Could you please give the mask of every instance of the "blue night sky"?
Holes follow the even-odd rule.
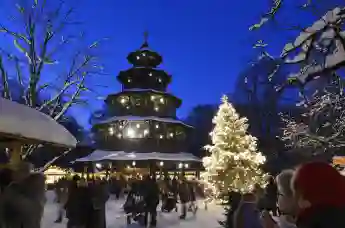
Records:
[[[284,24],[292,24],[309,25],[315,18],[310,14],[296,10],[296,5],[305,1],[301,0],[294,1],[294,5],[285,5],[278,18],[279,24],[271,23],[259,31],[249,32],[248,27],[259,20],[260,15],[268,10],[270,0],[206,0],[202,1],[197,0],[99,0],[97,1],[83,1],[78,8],[78,18],[85,22],[83,26],[90,40],[107,37],[106,48],[102,56],[106,71],[112,75],[98,78],[97,83],[108,87],[94,88],[102,96],[120,91],[121,85],[117,82],[116,77],[119,71],[130,67],[126,59],[128,53],[140,47],[143,40],[143,31],[148,30],[150,47],[161,54],[164,60],[162,67],[174,77],[168,90],[183,100],[182,106],[178,112],[179,117],[184,118],[193,107],[199,104],[217,103],[223,93],[232,93],[238,74],[246,68],[246,63],[258,53],[252,46],[256,40],[262,39],[269,44],[268,49],[273,55],[278,55],[284,44],[295,36],[297,32],[283,29]],[[90,100],[90,108],[73,108],[72,113],[82,125],[88,125],[89,113],[102,107],[102,101]],[[13,0],[2,0],[0,4],[0,21],[4,20],[9,7],[13,8]]]

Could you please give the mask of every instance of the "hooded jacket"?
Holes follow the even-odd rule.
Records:
[[[336,169],[326,163],[318,162],[312,162],[303,165],[296,171],[292,181],[293,187],[297,194],[310,203],[310,207],[304,208],[299,211],[297,218],[297,228],[345,228],[345,180]]]

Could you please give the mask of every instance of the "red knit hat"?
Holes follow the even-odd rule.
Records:
[[[295,190],[299,192],[305,200],[307,200],[314,206],[320,205],[329,206],[345,206],[345,180],[343,176],[334,168],[327,163],[319,162],[311,162],[305,164],[298,168],[294,176],[293,182],[293,186]]]

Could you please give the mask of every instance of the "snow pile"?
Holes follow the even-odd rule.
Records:
[[[146,121],[151,120],[161,122],[172,123],[176,123],[181,124],[188,127],[192,128],[192,126],[188,125],[183,122],[182,121],[170,118],[163,118],[152,116],[147,116],[143,117],[139,116],[115,116],[103,121],[98,122],[98,124],[103,124],[110,123],[116,121]]]
[[[95,150],[94,152],[87,156],[76,160],[75,162],[88,162],[111,161],[131,161],[148,160],[171,161],[177,161],[196,162],[200,162],[200,159],[189,153],[179,152],[181,153],[161,153],[157,152],[143,153],[134,152],[114,151],[109,151]]]
[[[68,147],[76,147],[77,141],[73,135],[69,131],[59,124],[53,119],[47,115],[27,106],[2,98],[0,98],[0,134],[6,135],[10,137],[21,138],[33,140],[44,143],[45,142]]]

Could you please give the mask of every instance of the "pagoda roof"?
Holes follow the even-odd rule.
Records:
[[[164,118],[152,116],[115,116],[99,122],[95,125],[104,124],[105,124],[117,121],[144,121],[151,120],[160,122],[173,123],[179,124],[183,125],[187,127],[193,128],[192,126],[185,123],[183,121],[171,118]]]
[[[74,162],[91,162],[114,161],[131,161],[150,160],[171,161],[175,161],[196,162],[202,161],[197,157],[189,153],[184,152],[172,153],[168,153],[152,152],[144,153],[136,152],[114,151],[96,150],[88,156],[78,159]]]

